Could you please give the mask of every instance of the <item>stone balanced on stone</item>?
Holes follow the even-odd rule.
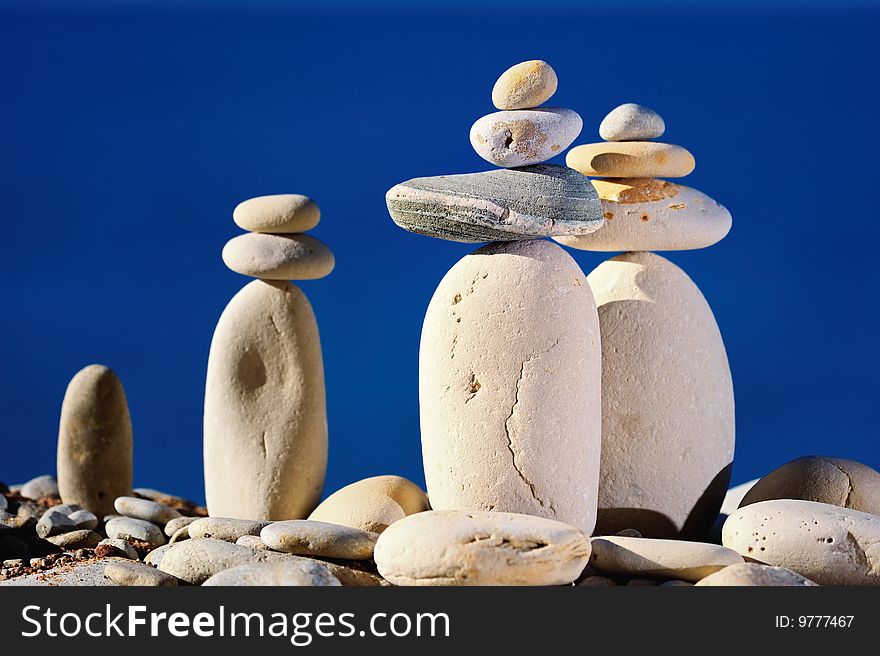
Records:
[[[603,225],[598,196],[587,178],[571,168],[541,163],[566,147],[580,131],[581,119],[571,110],[534,110],[555,92],[556,76],[545,62],[524,62],[502,74],[492,98],[498,109],[513,108],[478,120],[471,132],[472,144],[482,157],[501,166],[525,165],[488,172],[414,179],[395,186],[385,195],[391,217],[400,226],[412,232],[454,241],[495,241],[458,261],[441,281],[429,305],[422,332],[419,365],[420,421],[425,474],[431,506],[436,510],[501,511],[535,515],[565,522],[590,535],[596,519],[600,434],[600,341],[595,303],[584,273],[565,251],[541,236],[588,235]]]
[[[556,237],[557,241],[578,250],[629,251],[600,264],[587,278],[597,301],[602,339],[602,443],[597,532],[608,533],[634,527],[647,537],[704,538],[717,515],[727,487],[734,450],[734,400],[731,376],[724,345],[712,311],[698,288],[680,268],[650,251],[694,249],[710,246],[723,238],[732,226],[729,211],[699,191],[657,178],[685,176],[694,169],[694,156],[679,146],[649,141],[662,135],[666,124],[654,111],[629,103],[613,110],[602,123],[599,134],[608,141],[577,146],[567,153],[567,164],[585,175],[601,177],[592,181],[599,195],[606,224],[600,231],[587,235]]]
[[[288,194],[253,198],[240,204],[232,215],[237,225],[252,232],[231,239],[223,249],[223,260],[232,271],[259,278],[249,283],[228,303],[215,329],[208,362],[204,419],[204,449],[206,500],[211,515],[235,518],[273,520],[306,518],[319,502],[326,470],[328,439],[323,363],[317,322],[310,303],[302,291],[287,280],[314,279],[328,275],[334,267],[333,253],[322,242],[302,233],[315,227],[321,218],[318,206],[304,195]]]

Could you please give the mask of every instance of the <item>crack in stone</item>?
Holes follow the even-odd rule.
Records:
[[[828,459],[822,459],[833,466],[841,472],[846,477],[848,484],[848,489],[847,494],[844,501],[844,508],[851,508],[850,503],[851,497],[854,491],[851,478],[847,472],[842,468],[832,461]]]
[[[547,353],[559,344],[558,338],[551,346],[537,354],[531,355],[521,363],[515,390],[515,398],[509,414],[504,423],[504,428],[507,441],[507,447],[512,457],[512,463],[521,480],[526,484],[530,491],[532,497],[540,506],[549,508],[554,515],[557,513],[553,502],[548,503],[541,499],[537,494],[535,484],[529,480],[520,467],[514,447],[509,424],[514,415],[520,400],[520,386],[523,379],[526,365],[536,360]]]

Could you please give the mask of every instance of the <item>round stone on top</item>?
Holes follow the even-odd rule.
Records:
[[[233,213],[233,221],[244,230],[263,233],[301,233],[312,229],[318,225],[320,218],[320,210],[317,204],[308,197],[298,194],[279,194],[256,197],[244,201],[237,206]]]
[[[665,131],[665,123],[662,117],[651,109],[635,103],[626,103],[617,107],[608,113],[601,123],[599,129],[600,137],[604,140],[613,142],[626,141],[643,141],[659,138]]]
[[[497,80],[492,91],[492,102],[497,109],[506,110],[528,109],[536,107],[550,99],[557,90],[558,80],[556,73],[547,62],[540,60],[531,60],[516,64],[505,71]]]

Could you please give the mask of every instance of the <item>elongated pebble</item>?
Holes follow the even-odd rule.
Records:
[[[190,538],[214,538],[230,542],[234,542],[243,535],[259,535],[261,530],[270,524],[270,521],[240,519],[221,517],[210,517],[199,519],[188,526]]]
[[[355,528],[311,520],[291,520],[275,522],[262,529],[260,539],[272,550],[300,555],[353,560],[363,560],[371,558],[378,534],[365,531]]]
[[[104,575],[119,586],[177,586],[177,579],[173,576],[142,563],[132,563],[121,561],[112,561],[105,566]]]
[[[233,238],[224,247],[222,254],[223,262],[232,270],[241,274],[267,280],[303,280],[320,279],[330,274],[335,266],[335,259],[331,250],[321,241],[308,235],[284,235],[253,233],[247,233]]]
[[[233,220],[238,226],[247,231],[265,233],[303,233],[316,227],[320,220],[320,210],[317,204],[306,196],[298,194],[278,194],[251,198],[240,203],[233,212]]]
[[[695,169],[695,161],[693,155],[683,147],[666,143],[642,141],[638,142],[603,142],[579,145],[569,150],[566,156],[566,164],[573,169],[585,175],[612,178],[674,178],[687,176]]]
[[[141,499],[134,497],[125,496],[117,498],[114,502],[114,509],[123,516],[150,522],[160,526],[164,526],[171,520],[180,517],[180,513],[176,510],[164,504],[145,499]]]
[[[341,585],[340,581],[333,575],[325,564],[314,561],[298,560],[287,562],[271,562],[244,564],[215,574],[204,582],[203,586],[332,586],[337,587]]]
[[[126,517],[117,517],[109,521],[105,526],[105,530],[108,537],[130,540],[144,541],[155,547],[163,545],[168,541],[160,528],[154,524],[143,520]]]
[[[735,550],[712,544],[674,540],[609,536],[591,539],[592,553],[589,564],[597,571],[639,578],[672,578],[695,582],[729,565],[743,562],[742,558]]]

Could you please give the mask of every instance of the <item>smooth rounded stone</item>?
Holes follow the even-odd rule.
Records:
[[[757,483],[758,479],[754,479],[728,489],[721,506],[720,513],[724,515],[730,515],[738,509],[743,499],[750,489]]]
[[[188,526],[183,526],[174,533],[172,535],[169,539],[168,544],[174,544],[184,540],[190,539],[189,528]]]
[[[74,530],[76,529],[76,525],[67,515],[52,508],[50,508],[42,515],[36,525],[36,532],[39,537],[45,538]]]
[[[293,284],[255,281],[245,286],[228,304],[216,327],[208,360],[204,421],[205,491],[210,515],[262,520],[305,518],[318,504],[325,479],[328,448],[327,420],[322,355],[316,319],[307,297]]]
[[[733,384],[723,341],[711,309],[698,288],[683,271],[664,258],[651,253],[627,253],[603,262],[587,278],[597,301],[602,343],[602,436],[597,533],[608,535],[624,528],[635,528],[647,537],[704,539],[712,527],[728,485],[734,449],[735,424]]]
[[[418,485],[401,476],[388,475],[372,477],[358,481],[342,488],[325,499],[311,514],[308,519],[351,527],[374,533],[380,533],[393,523],[408,515],[427,510],[429,506],[426,494]]]
[[[622,575],[638,578],[671,578],[695,582],[729,565],[743,562],[742,557],[734,550],[720,546],[704,543],[673,540],[611,536],[593,538],[591,542],[592,552],[589,565],[601,572]]]
[[[202,518],[198,517],[189,517],[179,516],[170,520],[165,524],[164,529],[166,536],[171,537],[181,529],[190,525]]]
[[[268,545],[265,545],[258,535],[243,535],[236,540],[235,544],[248,547],[254,549],[269,549]]]
[[[90,365],[78,372],[69,383],[62,404],[57,457],[58,485],[63,502],[77,504],[99,516],[113,512],[113,499],[132,493],[132,428],[126,396],[119,378],[111,369],[101,365]]]
[[[69,517],[75,512],[82,510],[82,508],[75,504],[62,504],[64,503],[51,506],[51,509],[66,515]]]
[[[155,547],[163,545],[167,542],[166,538],[162,531],[158,526],[144,520],[125,517],[117,517],[110,520],[105,526],[105,531],[108,537],[129,540],[136,540],[146,542]]]
[[[181,517],[180,513],[176,510],[166,505],[149,500],[126,496],[117,498],[114,502],[114,508],[123,516],[131,518],[143,520],[163,527],[171,520]]]
[[[566,165],[584,175],[613,178],[677,178],[689,175],[695,169],[695,159],[689,151],[680,146],[658,142],[642,141],[631,141],[627,142],[603,142],[579,145],[569,150],[566,156]]]
[[[423,460],[431,507],[442,510],[490,510],[525,513],[562,521],[590,534],[595,524],[601,425],[600,336],[595,304],[583,271],[563,249],[548,241],[491,244],[459,260],[440,282],[429,305],[423,325],[419,358],[419,395]]]
[[[391,525],[380,535],[375,548],[374,557],[380,574],[394,585],[419,586],[537,585],[562,585],[576,581],[584,569],[590,556],[590,540],[576,528],[550,519],[513,513],[476,511],[427,511],[409,516]]]
[[[828,504],[880,515],[880,473],[870,467],[855,461],[838,458],[819,456],[807,456],[790,461],[761,478],[743,497],[740,507],[763,501],[777,499],[797,499]]]
[[[626,103],[617,107],[607,114],[600,124],[599,129],[600,136],[603,140],[611,142],[636,141],[645,141],[658,138],[665,132],[665,122],[659,114],[648,108],[635,103]]]
[[[245,564],[222,571],[212,576],[204,582],[203,586],[307,586],[311,587],[324,586],[341,586],[340,582],[330,571],[326,565],[315,561],[272,562]]]
[[[588,235],[555,237],[558,242],[575,249],[597,251],[661,251],[702,249],[717,243],[727,235],[732,225],[732,217],[727,209],[701,192],[691,188],[652,178],[638,178],[615,180],[592,180],[601,200],[605,222],[602,229]]]
[[[798,587],[817,586],[814,582],[787,568],[770,566],[751,562],[745,562],[728,566],[698,581],[695,585],[700,586],[733,586]]]
[[[227,267],[236,272],[245,275],[267,280],[309,280],[322,278],[330,274],[335,266],[335,259],[331,250],[321,241],[308,235],[289,235],[254,233],[247,233],[233,238],[227,242],[222,251],[222,258]]]
[[[492,89],[492,102],[495,107],[502,110],[518,110],[536,107],[547,101],[555,94],[558,84],[558,79],[554,70],[547,62],[540,60],[529,60],[517,64],[507,69],[498,79]]]
[[[104,575],[119,586],[177,586],[177,578],[143,563],[133,563],[122,561],[111,561],[105,566]]]
[[[510,241],[569,234],[582,235],[598,230],[604,223],[597,194],[589,180],[568,168],[551,164],[541,164],[533,166],[513,169],[504,169],[475,173],[415,178],[395,186],[386,193],[386,201],[390,215],[398,226],[415,233],[458,242],[481,242]]]
[[[289,520],[272,523],[261,530],[260,537],[264,544],[273,550],[292,554],[349,560],[364,560],[372,557],[378,534],[350,527],[310,520]]]
[[[161,565],[164,555],[175,545],[165,544],[149,552],[144,558],[144,563],[157,568]]]
[[[617,587],[617,583],[612,579],[599,575],[595,575],[586,577],[575,584],[578,587]]]
[[[131,543],[126,540],[114,538],[105,538],[99,542],[96,548],[96,553],[99,555],[104,555],[97,552],[103,547],[107,547],[116,551],[107,553],[114,553],[117,555],[123,555],[127,558],[133,560],[139,560],[139,556]]]
[[[64,550],[73,550],[81,548],[96,548],[102,539],[101,535],[91,530],[85,529],[77,529],[69,532],[47,537],[46,540],[58,547]]]
[[[59,496],[59,491],[58,484],[55,477],[47,474],[36,477],[28,481],[21,486],[19,493],[23,498],[34,500],[49,496]]]
[[[723,544],[747,558],[764,564],[788,568],[821,585],[880,585],[880,516],[827,504],[801,500],[781,499],[753,503],[737,510],[725,522],[722,533]]]
[[[470,143],[479,156],[498,167],[522,167],[541,163],[559,154],[569,147],[582,130],[583,122],[579,114],[570,108],[543,108],[513,111],[500,111],[482,117],[473,124],[470,131]]]
[[[271,524],[267,521],[250,520],[214,516],[199,519],[188,526],[190,538],[214,538],[230,542],[234,542],[243,535],[260,535],[260,531]]]
[[[246,200],[237,205],[233,213],[233,220],[242,229],[253,232],[286,234],[293,233],[303,233],[316,227],[320,220],[320,210],[317,204],[306,196],[298,194],[279,194],[256,197]]]

